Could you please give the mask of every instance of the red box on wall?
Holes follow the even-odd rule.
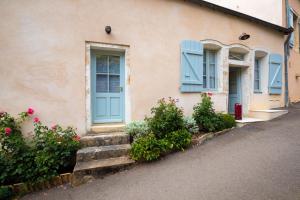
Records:
[[[235,119],[238,120],[242,120],[242,105],[238,103],[236,103],[234,108],[235,112]]]

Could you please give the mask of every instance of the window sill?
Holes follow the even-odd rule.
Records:
[[[190,91],[185,91],[181,90],[181,93],[205,93],[210,92],[214,94],[220,93],[218,91],[218,89],[200,89],[202,90]]]

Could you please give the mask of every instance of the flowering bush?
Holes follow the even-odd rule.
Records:
[[[21,133],[20,124],[30,115],[26,112],[19,113],[19,118],[15,119],[6,112],[1,112],[0,117],[0,183],[15,183],[27,178],[27,173],[31,173],[32,166],[29,164],[32,163],[27,161],[31,160],[31,150],[30,146],[26,144],[26,142]],[[29,172],[24,173],[25,170]]]
[[[168,144],[166,140],[158,139],[156,138],[154,134],[148,134],[140,137],[136,139],[132,145],[132,147],[130,153],[132,159],[142,161],[150,161],[158,159],[161,155],[162,153],[166,152],[168,148]]]
[[[150,129],[155,135],[158,138],[163,138],[166,134],[170,132],[179,130],[184,128],[183,112],[182,109],[181,109],[176,106],[176,102],[174,99],[170,98],[168,100],[162,99],[158,101],[158,106],[151,109],[151,114],[152,112],[153,116],[149,118],[146,118],[146,122],[147,122]]]
[[[158,159],[162,155],[171,151],[176,150],[184,150],[191,142],[191,135],[187,129],[192,127],[185,127],[183,115],[183,110],[177,107],[175,99],[169,98],[168,100],[162,99],[158,101],[158,106],[151,109],[151,113],[154,115],[150,118],[146,118],[145,123],[142,127],[147,127],[147,129],[141,128],[141,126],[133,126],[130,130],[135,133],[136,132],[143,132],[143,134],[135,139],[132,145],[130,152],[132,159],[142,161],[150,161]]]
[[[209,94],[204,94],[206,93],[202,94],[202,102],[201,102],[194,106],[194,110],[193,117],[197,123],[201,131],[202,130],[208,132],[213,132],[218,131],[223,129],[223,122],[219,115],[215,113],[215,111],[213,107],[213,103]]]
[[[170,150],[184,150],[184,148],[188,147],[191,142],[192,137],[191,133],[187,130],[185,129],[181,129],[183,130],[174,131],[167,134],[166,133],[165,139],[168,143],[167,147],[168,146]]]
[[[213,132],[222,130],[228,128],[234,127],[235,125],[235,121],[233,117],[231,115],[227,114],[217,114],[214,109],[213,107],[213,103],[211,99],[212,94],[211,93],[205,94],[206,93],[202,94],[202,102],[201,102],[194,106],[194,110],[193,117],[195,120],[200,129],[201,130],[207,132]]]
[[[34,119],[34,129],[35,135],[33,140],[36,154],[35,161],[37,168],[38,179],[47,179],[58,174],[58,173],[71,168],[75,165],[75,154],[79,147],[79,141],[80,137],[76,134],[74,129],[72,127],[68,127],[65,129],[58,125],[56,125],[50,129],[46,126],[41,123],[38,119]]]
[[[30,108],[25,112],[20,113],[18,118],[16,119],[5,112],[0,112],[0,184],[9,184],[21,182],[33,182],[50,178],[65,170],[71,169],[74,165],[76,152],[79,147],[79,136],[77,136],[74,129],[69,127],[64,129],[58,125],[51,129],[43,125],[37,117],[34,118],[34,138],[31,140],[25,140],[21,131],[21,124],[23,122],[34,114],[34,110]]]

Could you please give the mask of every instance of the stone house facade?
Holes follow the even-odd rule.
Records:
[[[23,1],[5,0],[0,2],[0,109],[16,114],[29,106],[33,107],[37,110],[42,121],[49,125],[58,123],[75,126],[80,134],[84,134],[96,127],[115,125],[123,126],[133,120],[141,120],[150,113],[150,109],[161,98],[172,97],[178,99],[178,105],[182,107],[186,115],[191,115],[195,104],[201,100],[200,93],[211,92],[216,111],[233,113],[233,104],[242,103],[244,116],[257,117],[264,111],[285,105],[285,93],[284,42],[291,29],[237,11],[201,0],[151,0],[147,1],[121,0],[100,1],[96,0],[84,1]],[[293,93],[300,79],[289,76],[289,88],[291,101],[298,101],[300,93]],[[291,64],[297,66],[299,62],[296,52],[291,51]],[[298,13],[299,3],[295,0],[295,9]],[[297,74],[296,66],[292,73]]]

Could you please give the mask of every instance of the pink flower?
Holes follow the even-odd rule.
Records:
[[[34,119],[34,123],[39,123],[40,122],[39,118],[35,117]]]
[[[80,139],[80,136],[76,135],[75,137],[74,135],[74,140],[77,141],[81,140]]]
[[[10,135],[12,130],[10,129],[12,128],[7,127],[4,129],[5,131],[6,136],[9,136]]]
[[[0,117],[4,116],[5,112],[3,111],[0,112]]]
[[[206,94],[211,97],[213,94],[209,92]]]
[[[30,115],[34,114],[34,110],[32,108],[28,108],[27,113]]]
[[[56,130],[57,126],[58,125],[53,125],[51,128],[52,130]]]

